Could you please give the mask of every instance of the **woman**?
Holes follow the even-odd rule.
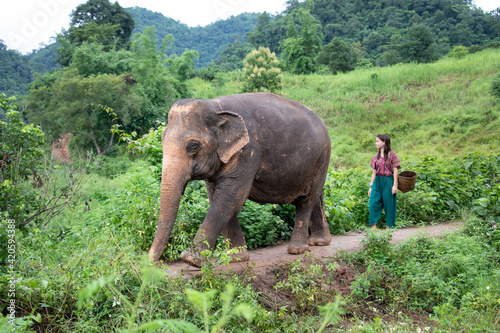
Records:
[[[378,134],[376,138],[376,147],[379,151],[372,159],[370,165],[373,170],[371,178],[370,187],[368,192],[369,198],[369,224],[372,229],[375,229],[382,213],[382,208],[385,212],[386,218],[386,223],[389,228],[395,227],[396,217],[397,196],[398,188],[398,170],[400,167],[400,162],[395,152],[391,148],[389,135],[383,134]]]

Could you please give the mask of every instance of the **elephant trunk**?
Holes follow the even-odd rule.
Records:
[[[151,261],[158,261],[164,250],[168,242],[175,223],[180,202],[186,184],[189,180],[189,175],[185,175],[187,168],[185,167],[186,163],[176,159],[164,157],[163,162],[162,173],[160,207],[159,219],[155,237],[149,251],[149,257]]]

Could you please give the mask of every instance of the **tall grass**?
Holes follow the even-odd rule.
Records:
[[[391,136],[394,150],[404,158],[415,158],[428,154],[433,154],[451,157],[467,152],[479,152],[488,153],[500,151],[500,125],[498,104],[489,92],[492,79],[500,67],[500,50],[489,49],[460,59],[446,58],[432,64],[400,64],[389,67],[361,69],[338,75],[284,75],[282,95],[301,102],[315,110],[322,118],[329,128],[333,146],[332,165],[339,167],[355,167],[367,164],[374,152],[374,139],[377,133],[387,133]],[[227,75],[225,84],[214,85],[200,80],[193,81],[196,97],[208,98],[240,92],[242,76],[238,72]]]

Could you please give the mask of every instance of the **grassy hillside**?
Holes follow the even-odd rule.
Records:
[[[393,148],[402,158],[414,159],[427,154],[457,156],[467,152],[500,152],[500,109],[489,91],[492,79],[500,67],[500,51],[491,49],[469,55],[461,60],[446,58],[431,64],[401,64],[390,67],[363,69],[340,75],[313,75],[301,76],[285,74],[283,80],[283,95],[303,103],[317,111],[329,128],[333,144],[332,161],[335,166],[355,167],[367,164],[375,151],[374,143],[376,134],[387,133],[391,136]],[[243,76],[239,73],[234,73],[224,85],[216,87],[199,79],[193,80],[196,97],[211,98],[220,95],[239,93]]]

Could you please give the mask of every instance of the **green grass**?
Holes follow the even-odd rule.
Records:
[[[489,91],[493,77],[500,68],[500,50],[490,49],[458,59],[446,58],[431,64],[399,64],[391,67],[363,69],[339,75],[284,75],[282,96],[299,101],[315,110],[328,126],[332,141],[332,166],[355,167],[367,164],[375,152],[374,141],[377,133],[386,133],[391,136],[393,149],[403,158],[412,159],[430,154],[452,157],[467,152],[479,152],[488,153],[500,151],[500,124],[498,103]],[[208,98],[240,92],[242,75],[238,73],[230,73],[226,78],[226,84],[215,87],[211,84],[197,79],[192,81],[195,97]]]

